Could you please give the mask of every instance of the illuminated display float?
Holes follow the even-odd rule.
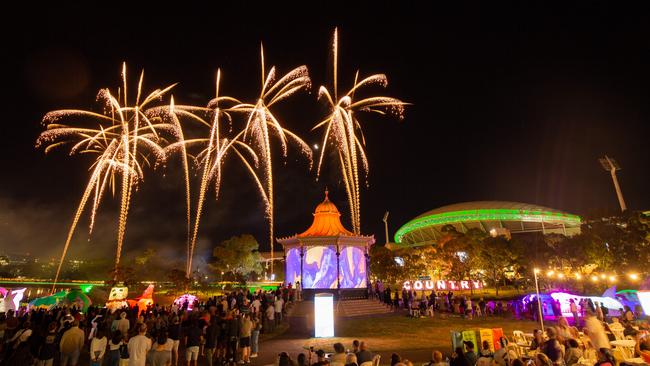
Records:
[[[340,220],[340,213],[334,204],[330,201],[326,189],[324,201],[316,207],[312,225],[303,233],[284,238],[276,239],[283,246],[285,259],[285,282],[293,284],[300,280],[303,297],[307,299],[313,298],[314,294],[326,292],[331,293],[340,298],[354,298],[367,297],[369,278],[369,248],[375,241],[374,236],[357,235],[345,229]]]

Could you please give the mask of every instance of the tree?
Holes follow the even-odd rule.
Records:
[[[114,286],[119,283],[123,283],[127,286],[134,281],[134,272],[133,268],[128,266],[124,266],[120,264],[111,269],[108,273],[110,279],[107,283],[112,286]]]
[[[471,276],[478,268],[478,253],[487,234],[478,229],[471,229],[464,233],[459,233],[452,227],[443,227],[443,233],[447,235],[446,240],[440,242],[440,250],[439,248],[440,257],[445,265],[445,270],[450,279],[461,280],[468,280]]]
[[[395,260],[395,256],[400,256],[383,245],[375,245],[370,248],[370,273],[383,282],[388,283],[395,283],[403,279],[403,274],[402,274],[404,267],[400,266]]]
[[[477,247],[475,252],[477,265],[484,270],[488,279],[494,284],[497,297],[499,292],[499,282],[503,277],[505,269],[515,265],[516,264],[517,256],[511,247],[511,242],[501,235],[496,237],[488,237],[484,238],[481,245]]]
[[[187,278],[185,270],[176,269],[172,269],[168,274],[169,281],[173,283],[175,289],[181,288],[187,291],[190,285],[192,280],[191,278]]]
[[[246,278],[262,272],[261,256],[258,250],[260,246],[253,236],[248,234],[238,236],[234,236],[218,244],[213,250],[213,256],[212,263],[209,264],[210,269],[217,273],[223,272],[230,275],[239,282],[245,282]]]

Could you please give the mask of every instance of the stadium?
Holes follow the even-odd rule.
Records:
[[[487,232],[494,236],[536,232],[547,234],[555,233],[570,236],[580,233],[581,217],[555,209],[531,204],[501,201],[476,201],[449,205],[434,209],[424,213],[411,220],[398,229],[395,235],[395,243],[397,247],[411,247],[435,244],[443,235],[441,229],[447,225],[452,225],[458,232],[465,232],[474,228]]]

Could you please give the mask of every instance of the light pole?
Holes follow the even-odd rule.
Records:
[[[621,189],[616,176],[616,171],[621,169],[617,162],[612,158],[606,157],[598,159],[604,170],[610,172],[613,182],[619,203],[622,212],[626,211],[626,206]]]
[[[534,276],[535,282],[538,307],[538,315],[542,332],[543,334],[544,332],[544,327],[542,309],[542,304],[541,304],[539,288],[538,281],[538,273],[541,271],[535,267],[534,272]]]
[[[385,228],[385,232],[386,244],[390,243],[389,242],[388,226],[387,222],[389,213],[387,210],[382,220],[384,223]]]

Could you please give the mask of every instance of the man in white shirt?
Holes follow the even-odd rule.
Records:
[[[145,366],[147,352],[151,349],[152,345],[152,341],[145,336],[146,330],[147,328],[145,324],[140,324],[138,329],[139,333],[137,336],[131,338],[128,343],[129,359],[128,366]]]
[[[265,315],[266,315],[267,321],[266,330],[267,328],[268,332],[273,332],[274,328],[275,320],[275,310],[273,304],[269,304],[269,306],[267,307]]]
[[[282,313],[284,302],[284,301],[281,296],[276,297],[276,298],[274,306],[275,310],[275,322],[277,326],[281,321],[282,319]]]
[[[252,310],[253,308],[253,313],[257,313],[256,314],[260,312],[261,303],[259,299],[256,297],[251,304]]]

